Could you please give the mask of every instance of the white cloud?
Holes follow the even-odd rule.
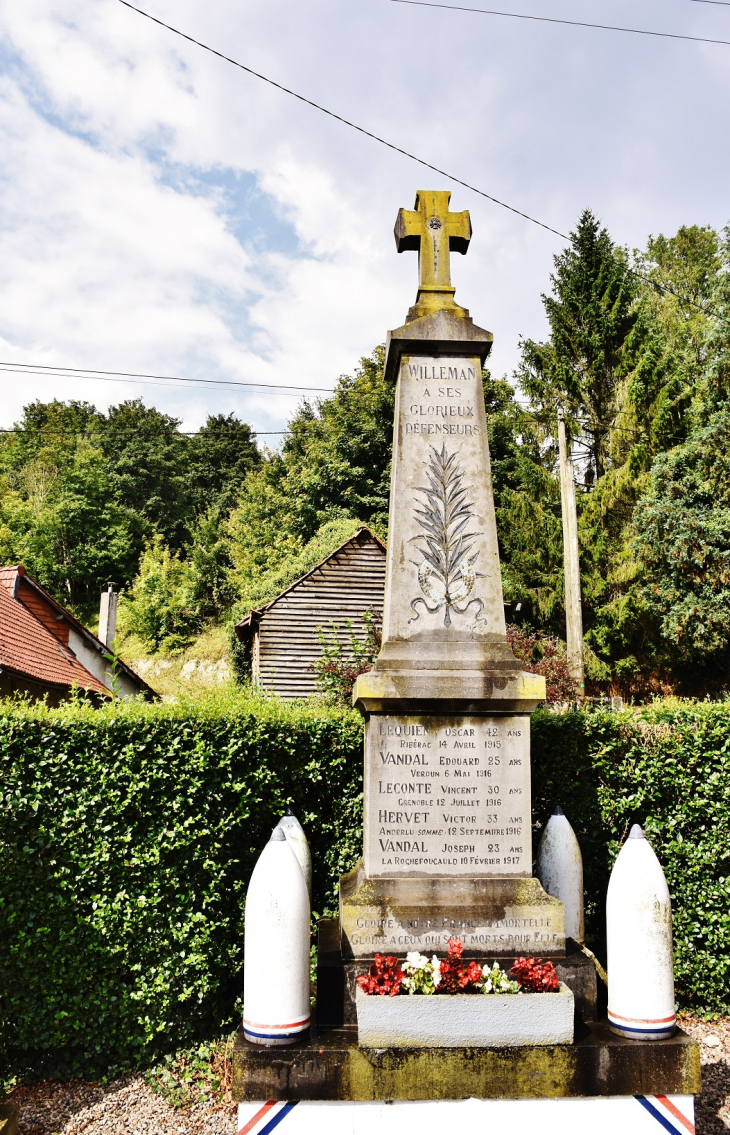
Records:
[[[411,206],[416,188],[445,185],[441,179],[154,25],[113,0],[6,0],[0,18],[7,63],[0,87],[0,344],[3,359],[327,387],[402,320],[415,292],[415,255],[396,256],[391,230],[398,205]],[[590,204],[622,243],[643,244],[649,232],[672,231],[683,223],[727,222],[728,148],[724,145],[730,50],[406,7],[379,0],[344,6],[332,0],[201,3],[197,0],[146,0],[152,13],[565,232]],[[456,296],[495,337],[494,369],[498,374],[514,365],[518,335],[543,333],[540,299],[560,240],[454,185],[453,207],[471,209],[475,235],[467,258],[455,257]],[[31,397],[85,397],[102,405],[137,393],[196,427],[209,411],[235,410],[263,429],[281,429],[295,402],[279,394],[232,389],[185,390],[4,377],[3,424],[8,425]],[[595,20],[718,35],[725,25],[708,6],[620,2],[592,6]],[[230,187],[240,176],[257,178],[262,196],[250,216]],[[551,0],[550,14],[586,18],[579,0]]]

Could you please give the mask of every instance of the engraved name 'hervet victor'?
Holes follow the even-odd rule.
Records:
[[[365,850],[368,875],[396,875],[410,873],[469,876],[531,873],[531,848],[526,809],[529,803],[529,749],[524,718],[471,718],[461,721],[427,718],[424,725],[379,716],[368,723],[368,772],[366,788]]]

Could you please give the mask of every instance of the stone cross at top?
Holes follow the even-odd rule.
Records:
[[[394,230],[398,253],[412,249],[419,252],[419,283],[418,304],[425,302],[430,308],[451,304],[455,289],[451,284],[450,269],[450,251],[466,254],[472,233],[469,211],[449,212],[449,204],[451,193],[447,191],[417,191],[414,211],[400,209]]]

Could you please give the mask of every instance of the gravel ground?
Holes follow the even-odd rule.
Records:
[[[187,1108],[175,1107],[149,1087],[141,1076],[123,1078],[105,1086],[81,1082],[66,1084],[43,1084],[15,1089],[11,1096],[20,1103],[20,1135],[127,1135],[236,1135],[236,1107],[228,1102],[203,1103]],[[682,1018],[682,1028],[700,1042],[703,1071],[703,1089],[696,1101],[697,1135],[727,1135],[730,1128],[730,1018],[722,1018],[709,1024],[690,1018]]]
[[[187,1108],[178,1108],[153,1091],[140,1076],[122,1078],[105,1086],[77,1081],[66,1084],[48,1083],[16,1089],[11,1095],[20,1105],[20,1135],[92,1135],[236,1135],[236,1106],[229,1103],[206,1103]]]
[[[682,1028],[701,1043],[702,1081],[702,1091],[695,1101],[697,1135],[727,1135],[730,1124],[730,1018],[721,1018],[709,1024],[689,1017],[684,1017],[679,1021]]]

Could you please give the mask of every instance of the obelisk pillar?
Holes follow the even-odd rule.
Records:
[[[461,936],[467,956],[561,955],[565,952],[564,905],[546,894],[532,874],[529,715],[545,696],[544,678],[524,672],[507,643],[481,369],[491,347],[492,335],[474,324],[467,310],[456,305],[450,278],[449,251],[466,252],[471,234],[468,213],[450,213],[448,193],[418,192],[415,211],[400,211],[396,227],[397,250],[419,249],[420,288],[405,325],[387,335],[386,378],[397,384],[382,649],[372,671],[358,677],[352,701],[365,716],[364,855],[356,869],[340,881],[341,949],[344,958],[369,958],[376,952],[445,951],[449,936]]]

